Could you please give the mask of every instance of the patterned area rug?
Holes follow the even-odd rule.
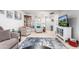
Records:
[[[34,37],[30,37],[26,38],[26,40],[22,42],[20,46],[19,45],[19,49],[66,49],[66,48],[58,39],[46,38]]]

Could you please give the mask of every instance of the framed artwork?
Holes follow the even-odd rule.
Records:
[[[6,11],[6,14],[7,18],[13,18],[13,12],[11,11]]]
[[[16,11],[15,10],[14,15],[15,19],[20,20],[22,19],[22,14]]]
[[[54,22],[54,19],[51,19],[52,22]]]
[[[19,19],[22,19],[22,14],[20,12],[19,16],[20,14]]]
[[[0,10],[0,14],[4,14],[4,10]]]
[[[15,19],[18,19],[18,12],[16,11],[14,11],[14,15]]]

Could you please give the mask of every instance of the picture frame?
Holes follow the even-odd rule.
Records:
[[[13,14],[12,11],[6,11],[6,14],[7,18],[13,18]]]
[[[52,22],[54,22],[54,19],[51,19]]]
[[[14,11],[14,15],[15,19],[20,20],[22,19],[22,14],[16,11]]]
[[[16,11],[14,11],[14,15],[15,19],[18,19],[18,12]]]
[[[0,10],[0,14],[4,14],[4,10]]]
[[[19,16],[20,14],[19,18],[21,21],[22,17],[22,14],[20,12]]]

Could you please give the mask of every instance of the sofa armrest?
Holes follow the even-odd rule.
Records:
[[[19,34],[20,33],[15,32],[11,32],[11,38],[17,38],[18,40]]]

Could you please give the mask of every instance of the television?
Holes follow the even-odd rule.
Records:
[[[68,27],[69,26],[68,17],[67,15],[63,15],[65,16],[61,16],[58,18],[58,22],[59,26]]]
[[[40,26],[37,26],[37,28],[40,28]]]

